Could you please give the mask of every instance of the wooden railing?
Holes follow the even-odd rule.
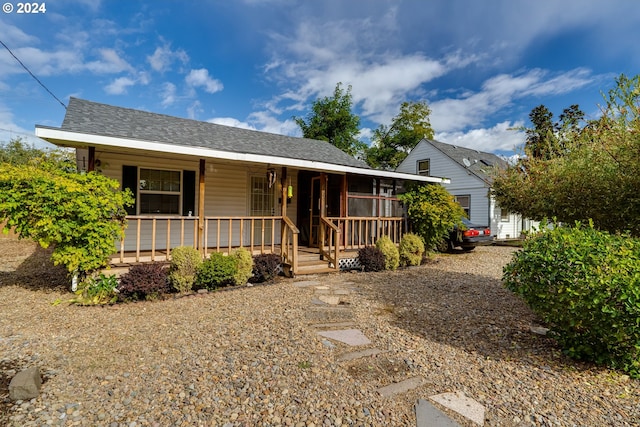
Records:
[[[233,248],[244,247],[252,253],[276,253],[281,247],[275,236],[281,237],[280,230],[287,231],[285,243],[297,246],[297,229],[287,217],[288,223],[280,216],[261,216],[205,217],[201,228],[199,217],[179,216],[128,216],[125,237],[121,240],[118,257],[120,263],[170,260],[171,249],[180,246],[191,246],[201,251],[205,258],[212,251],[229,253]],[[287,256],[291,259],[296,257],[291,251]]]
[[[332,263],[334,269],[339,270],[340,238],[340,228],[331,219],[324,217],[320,217],[320,225],[319,230],[320,234],[319,239],[320,244],[319,246],[321,257]]]
[[[330,217],[326,218],[341,231],[342,237],[340,244],[344,249],[356,249],[373,245],[382,236],[388,236],[394,243],[398,244],[405,231],[404,218],[400,217]]]
[[[299,230],[291,220],[286,216],[282,218],[281,252],[284,263],[289,266],[291,273],[295,275],[298,270],[298,246]]]

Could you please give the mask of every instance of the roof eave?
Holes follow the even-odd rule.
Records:
[[[393,179],[446,184],[450,182],[448,179],[372,169],[306,160],[248,153],[233,152],[200,147],[193,147],[132,139],[66,131],[59,128],[36,126],[35,131],[36,136],[55,145],[72,147],[95,146],[145,150],[170,154],[190,155],[205,158],[212,158],[243,162],[247,162],[285,166],[308,170],[313,170],[343,174],[347,173]]]

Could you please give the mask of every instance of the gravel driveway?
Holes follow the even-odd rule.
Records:
[[[184,298],[105,307],[52,306],[51,301],[68,297],[61,272],[47,264],[47,254],[28,243],[2,239],[0,249],[0,425],[19,426],[63,425],[100,426],[415,426],[414,403],[437,393],[460,391],[486,407],[485,426],[640,426],[640,382],[622,374],[565,359],[550,339],[532,333],[529,328],[540,324],[526,306],[500,285],[501,270],[514,250],[506,247],[482,247],[473,252],[437,256],[426,265],[394,272],[376,273],[345,273],[284,280],[271,284]],[[376,356],[340,362],[340,356],[355,349],[345,344],[325,340],[316,333],[319,322],[345,322],[362,331],[373,343],[365,347],[383,351]],[[45,379],[39,398],[24,402],[9,402],[7,383],[19,369],[38,365]],[[333,310],[314,303],[317,286],[296,286],[296,280],[312,279],[324,286],[351,290]],[[376,389],[415,375],[424,379],[421,387],[383,399]],[[451,413],[451,417],[464,426],[473,425],[470,421]]]

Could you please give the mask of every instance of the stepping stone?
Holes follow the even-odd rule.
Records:
[[[311,304],[318,306],[324,306],[328,305],[327,303],[317,298],[313,298],[311,301]]]
[[[456,412],[469,419],[480,426],[484,425],[485,409],[480,403],[464,395],[464,393],[457,391],[458,392],[444,393],[428,397],[432,400]]]
[[[332,292],[336,295],[348,295],[352,293],[352,291],[345,289],[336,289]]]
[[[294,286],[299,287],[305,287],[316,286],[320,285],[320,282],[316,280],[307,280],[303,281],[297,281],[293,283]]]
[[[422,399],[419,399],[415,407],[416,417],[416,427],[460,427],[460,425],[451,419],[443,412],[427,401]]]
[[[316,332],[321,336],[353,346],[366,345],[371,344],[371,342],[360,330],[354,329],[346,329],[342,330],[322,331]]]
[[[353,322],[335,322],[333,323],[322,323],[309,325],[313,328],[320,329],[330,329],[343,328],[357,325]]]
[[[347,353],[337,356],[336,359],[338,362],[342,362],[354,360],[360,358],[367,357],[387,352],[375,348],[365,349],[365,350]]]
[[[324,286],[316,286],[315,290],[322,290],[320,291],[326,290],[330,290],[330,287],[328,286],[322,285]]]
[[[319,295],[318,298],[321,301],[326,303],[327,304],[332,305],[336,305],[340,304],[340,297],[336,295]]]
[[[423,384],[423,378],[419,376],[416,376],[397,383],[393,383],[387,386],[377,389],[378,393],[383,397],[390,397],[394,395],[408,391],[418,387]]]

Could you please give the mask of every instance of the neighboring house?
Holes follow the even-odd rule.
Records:
[[[451,183],[443,184],[465,211],[471,222],[483,226],[489,226],[495,238],[500,239],[519,238],[522,231],[530,229],[531,221],[524,219],[519,215],[514,214],[500,208],[490,193],[491,184],[490,169],[494,167],[507,167],[507,162],[495,154],[483,152],[427,139],[423,139],[408,155],[395,171],[428,176],[447,177]]]
[[[339,268],[341,255],[346,250],[373,244],[380,235],[388,235],[397,242],[404,231],[405,223],[400,205],[393,190],[400,187],[404,181],[443,182],[440,178],[372,169],[327,142],[265,133],[113,106],[71,98],[61,128],[36,126],[36,135],[56,145],[75,148],[79,169],[89,171],[95,170],[120,182],[122,188],[129,188],[136,199],[129,211],[125,240],[117,243],[119,252],[114,262],[119,263],[168,260],[171,248],[191,244],[206,255],[212,251],[228,252],[237,247],[246,247],[254,253],[278,253],[294,274],[303,268],[301,253],[314,254],[316,261],[324,258],[324,267]]]

